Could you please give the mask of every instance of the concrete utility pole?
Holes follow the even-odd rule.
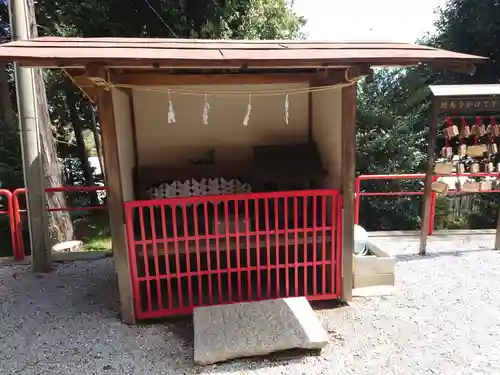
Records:
[[[27,204],[33,271],[38,272],[50,272],[52,268],[50,256],[50,249],[46,248],[47,216],[46,205],[43,182],[43,168],[41,155],[40,136],[37,107],[37,94],[33,71],[29,68],[21,68],[17,62],[15,68],[15,76],[21,140],[25,186],[28,190],[27,197]],[[12,40],[26,40],[31,38],[34,19],[28,15],[35,13],[28,8],[33,6],[33,2],[25,0],[10,0],[10,16]]]

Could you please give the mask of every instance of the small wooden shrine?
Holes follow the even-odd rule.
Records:
[[[432,97],[432,116],[429,132],[428,161],[424,189],[424,201],[421,219],[422,223],[419,254],[424,255],[426,251],[427,238],[429,231],[429,217],[435,214],[430,211],[434,205],[436,194],[448,194],[449,185],[443,181],[439,177],[450,176],[456,177],[456,189],[453,194],[471,194],[481,192],[500,192],[500,156],[499,152],[500,132],[499,118],[500,114],[500,84],[491,85],[438,85],[430,86]],[[499,216],[495,246],[500,249],[500,214]]]
[[[373,42],[254,41],[117,38],[50,38],[8,43],[0,46],[0,61],[18,61],[22,66],[62,69],[98,107],[102,141],[115,264],[118,277],[123,320],[131,323],[138,319],[155,318],[188,313],[198,306],[305,295],[309,300],[351,299],[353,278],[355,171],[356,149],[356,82],[372,73],[371,67],[415,66],[423,63],[438,69],[469,70],[484,58],[417,45]]]

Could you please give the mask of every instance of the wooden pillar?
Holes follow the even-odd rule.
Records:
[[[434,161],[436,145],[437,131],[437,115],[434,103],[431,107],[431,115],[429,133],[427,164],[424,185],[424,197],[421,214],[421,227],[419,253],[421,255],[425,255],[426,251],[427,239],[429,231],[429,220],[431,212],[432,196],[432,184],[434,168]]]
[[[349,302],[352,298],[353,274],[354,232],[354,210],[355,194],[356,130],[356,84],[342,88],[342,183],[343,205],[343,221],[342,268],[342,299]]]
[[[134,324],[135,320],[128,257],[125,223],[123,191],[122,186],[116,129],[111,91],[107,91],[103,88],[99,88],[98,93],[98,101],[99,119],[104,157],[104,161],[106,173],[107,199],[107,204],[110,218],[112,243],[115,268],[118,275],[119,291],[121,306],[121,311],[122,319],[127,323]]]

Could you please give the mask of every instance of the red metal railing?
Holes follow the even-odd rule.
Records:
[[[392,175],[361,175],[356,179],[355,186],[355,212],[354,216],[355,224],[359,224],[360,206],[360,199],[364,196],[419,196],[424,194],[423,190],[421,191],[403,191],[381,192],[361,192],[361,181],[368,180],[400,180],[423,179],[425,178],[425,174],[396,174]],[[432,193],[431,200],[431,211],[429,217],[429,236],[434,233],[436,210],[436,193]],[[477,173],[468,173],[454,174],[442,177],[454,178],[463,177],[493,177],[500,178],[500,173],[490,173],[481,172]],[[488,190],[482,190],[478,193],[500,193],[500,190],[490,189]],[[435,175],[434,180],[439,179]]]
[[[17,248],[17,239],[15,231],[14,221],[13,219],[14,215],[13,198],[13,194],[8,190],[4,189],[0,189],[0,196],[4,196],[6,199],[6,203],[5,207],[8,209],[4,210],[0,210],[0,215],[8,215],[9,229],[11,237],[11,241],[13,252],[14,259],[19,260],[21,257]]]
[[[26,195],[26,188],[18,188],[12,194],[12,214],[10,217],[10,225],[13,238],[13,247],[14,259],[19,260],[23,260],[25,256],[21,216],[21,213],[25,213],[27,209],[21,209],[20,202],[20,195]],[[54,187],[45,189],[46,193],[71,192],[94,192],[105,191],[108,189],[103,186],[67,186],[65,187]],[[46,211],[53,212],[76,212],[97,210],[106,208],[106,205],[101,204],[99,205],[91,205],[83,207],[65,207],[49,209]]]
[[[359,224],[360,206],[360,199],[364,196],[419,196],[425,193],[422,191],[402,191],[380,192],[361,192],[361,182],[367,180],[412,180],[425,178],[425,174],[396,174],[392,175],[362,175],[358,176],[355,182],[355,209],[354,218],[355,224]],[[433,194],[431,203],[431,213],[429,223],[429,234],[432,234],[432,231],[435,213],[435,194]]]
[[[341,195],[336,190],[303,191],[175,198],[159,200],[125,202],[126,225],[136,317],[140,319],[160,317],[190,313],[194,307],[295,296],[305,296],[311,300],[340,298],[341,277],[341,244],[342,240],[341,221]]]

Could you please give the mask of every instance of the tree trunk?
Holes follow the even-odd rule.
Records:
[[[52,129],[47,103],[43,74],[40,69],[34,69],[34,75],[37,97],[37,115],[39,124],[42,160],[44,172],[44,185],[46,188],[51,187],[59,187],[64,185],[62,175],[63,170],[57,157],[57,152]],[[57,243],[73,239],[73,227],[71,219],[67,212],[50,212],[48,215],[49,235],[52,246]],[[66,200],[63,193],[48,193],[46,196],[47,207],[52,209],[66,207]]]
[[[99,131],[97,127],[96,112],[96,108],[92,105],[91,104],[92,122],[92,133],[93,133],[96,150],[100,166],[104,182],[105,180],[106,182],[105,173],[105,169],[103,157],[102,152],[102,148],[101,144]]]
[[[73,123],[73,127],[75,135],[76,145],[77,151],[86,185],[89,186],[95,186],[93,172],[91,166],[89,162],[89,156],[85,144],[83,133],[83,127],[79,119]],[[97,196],[97,192],[91,192],[89,193],[91,204],[96,205],[98,204]]]
[[[73,127],[76,144],[76,148],[86,185],[91,186],[95,186],[93,172],[89,160],[89,156],[86,147],[83,132],[83,123],[78,113],[77,104],[77,98],[75,93],[69,90],[67,91],[66,100],[67,110],[69,111],[70,117]],[[91,204],[96,206],[98,203],[97,192],[91,192],[89,193]]]
[[[49,114],[43,74],[42,69],[34,69],[34,81],[35,86],[37,110],[37,115],[39,123],[42,160],[44,172],[44,185],[46,188],[63,186],[62,172],[63,170],[57,157],[57,151],[55,141],[53,136],[51,122]],[[51,246],[57,243],[73,239],[74,232],[71,218],[67,212],[50,212],[48,215],[48,230],[51,243],[46,245]],[[46,195],[47,206],[52,209],[66,207],[66,200],[63,193],[50,193]],[[30,25],[33,25],[30,31],[30,37],[34,38],[38,36],[36,25],[33,0],[29,0],[28,6],[30,21]]]

